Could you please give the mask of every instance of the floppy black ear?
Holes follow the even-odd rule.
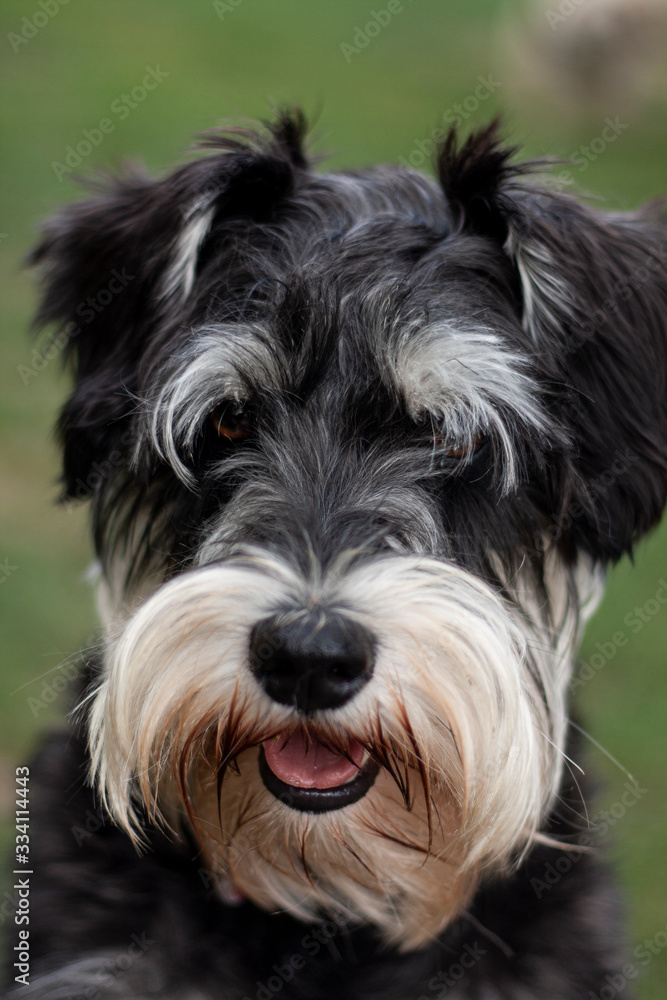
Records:
[[[628,215],[599,212],[543,185],[528,183],[522,176],[536,164],[511,165],[512,150],[504,148],[495,122],[459,148],[452,134],[444,145],[439,163],[441,182],[461,225],[499,241],[515,265],[522,304],[522,320],[538,368],[548,377],[553,388],[552,402],[559,425],[569,430],[573,446],[569,459],[576,495],[569,497],[560,513],[562,533],[601,561],[617,559],[657,522],[667,499],[667,225],[657,205]]]
[[[667,226],[650,210],[627,216],[599,214],[563,196],[526,194],[520,201],[521,211],[511,225],[507,248],[517,262],[523,290],[524,320],[538,351],[546,357],[560,384],[560,421],[570,427],[575,449],[572,460],[584,490],[565,514],[574,542],[601,559],[616,559],[632,549],[634,542],[658,521],[667,499]]]
[[[64,451],[64,476],[65,496],[83,499],[93,491],[94,471],[111,452],[131,413],[131,395],[144,340],[148,337],[160,279],[167,265],[167,249],[174,239],[178,216],[161,205],[159,184],[136,172],[95,185],[93,197],[67,207],[43,226],[41,240],[29,258],[40,270],[44,293],[36,319],[37,326],[55,323],[59,325],[58,341],[64,343],[64,356],[74,365],[75,389],[61,412],[58,428]]]
[[[65,208],[43,226],[41,239],[29,259],[41,272],[43,294],[36,325],[57,324],[64,355],[74,367],[75,387],[61,414],[58,427],[63,446],[65,497],[85,498],[96,490],[101,466],[107,469],[109,453],[116,453],[131,420],[139,366],[159,325],[178,321],[196,276],[198,259],[214,222],[225,217],[261,219],[293,189],[296,172],[307,165],[302,146],[306,126],[301,112],[281,112],[263,135],[240,129],[208,133],[201,145],[218,153],[195,161],[157,181],[136,170],[86,185],[93,196]]]

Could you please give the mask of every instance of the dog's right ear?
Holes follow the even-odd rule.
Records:
[[[300,112],[280,113],[264,135],[240,129],[208,133],[202,145],[218,153],[192,162],[157,181],[136,170],[87,185],[92,197],[67,207],[43,226],[41,239],[28,260],[40,270],[43,294],[35,325],[58,324],[58,343],[75,372],[75,389],[62,411],[58,428],[64,451],[64,497],[84,499],[95,491],[99,477],[94,471],[117,449],[135,408],[134,397],[140,365],[158,325],[178,320],[196,277],[199,256],[214,222],[226,218],[263,220],[293,189],[298,171],[308,165],[302,147],[307,124]]]
[[[555,499],[559,538],[603,563],[619,559],[657,522],[667,501],[667,222],[663,205],[653,205],[634,213],[611,213],[598,210],[542,183],[527,184],[522,177],[544,164],[511,162],[515,150],[502,142],[497,121],[460,144],[454,131],[446,139],[437,165],[452,217],[460,230],[493,239],[515,267],[515,292],[530,358],[552,387],[548,400],[556,425],[566,430],[572,444]]]

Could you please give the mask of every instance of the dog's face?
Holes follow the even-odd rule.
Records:
[[[35,255],[47,282],[40,320],[64,322],[76,365],[76,386],[61,418],[67,495],[92,498],[107,638],[103,673],[89,703],[93,771],[114,818],[136,836],[137,813],[191,828],[219,876],[261,906],[308,918],[325,911],[373,923],[403,948],[422,945],[462,908],[482,876],[513,864],[536,838],[559,788],[567,724],[567,684],[582,619],[596,597],[602,569],[656,521],[664,503],[666,478],[666,231],[647,217],[604,217],[524,180],[490,127],[459,148],[451,135],[438,158],[439,182],[389,167],[356,174],[314,174],[301,151],[302,121],[283,116],[266,138],[216,135],[208,141],[218,151],[159,181],[134,176],[115,181],[49,224]]]

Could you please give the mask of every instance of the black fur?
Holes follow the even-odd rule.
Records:
[[[667,296],[665,231],[655,210],[624,217],[596,213],[565,196],[519,182],[524,168],[511,168],[494,126],[470,138],[458,152],[454,134],[446,140],[439,162],[444,197],[422,177],[384,168],[352,176],[381,217],[354,232],[356,209],[321,176],[306,171],[304,154],[293,152],[303,123],[286,119],[266,138],[222,134],[209,136],[205,144],[224,151],[181,168],[162,181],[133,176],[110,180],[95,198],[71,206],[49,224],[33,258],[47,281],[38,323],[76,324],[66,348],[76,369],[76,387],[61,416],[65,495],[81,499],[92,493],[100,534],[118,500],[115,490],[133,494],[153,489],[161,510],[166,494],[174,508],[173,527],[184,523],[178,505],[191,509],[192,492],[180,489],[170,470],[150,465],[127,471],[135,437],[136,395],[146,393],[163,359],[180,348],[194,324],[269,317],[302,373],[284,389],[304,401],[315,392],[327,370],[331,351],[343,329],[357,373],[358,398],[346,405],[350,436],[377,438],[406,420],[400,399],[378,398],[374,346],[364,343],[369,316],[365,293],[378,282],[388,290],[384,321],[397,314],[486,322],[528,353],[558,434],[549,441],[517,440],[517,447],[525,451],[527,489],[500,510],[477,495],[475,516],[490,520],[487,536],[499,537],[493,521],[501,520],[509,554],[520,559],[522,542],[532,551],[544,526],[551,527],[564,551],[583,548],[604,562],[619,558],[659,518],[667,488],[664,303]],[[167,316],[155,308],[156,292],[188,204],[204,192],[214,192],[216,215],[199,255],[197,282],[187,302],[170,304]],[[561,299],[535,301],[531,336],[524,330],[515,251],[527,247],[552,254],[554,274],[563,284]],[[79,322],[86,300],[104,287],[113,271],[124,271],[132,280],[90,323]],[[587,488],[628,451],[632,457],[624,473],[597,498]],[[456,521],[450,534],[469,552],[478,535]],[[343,316],[337,303],[342,287],[355,293]],[[111,453],[116,457],[113,476],[95,475]],[[207,465],[194,470],[205,495]],[[275,411],[265,416],[271,426],[284,401],[275,399]],[[203,445],[197,457],[204,463],[208,453]]]
[[[263,133],[213,132],[204,141],[209,154],[157,181],[134,173],[100,183],[89,200],[70,206],[47,225],[31,260],[41,268],[45,288],[37,323],[65,326],[76,385],[60,417],[66,499],[92,499],[97,550],[104,563],[126,541],[140,514],[149,512],[130,572],[139,575],[150,565],[168,575],[190,567],[198,546],[222,508],[231,510],[225,545],[236,539],[261,543],[300,567],[314,553],[324,566],[343,548],[363,543],[365,553],[386,550],[389,536],[406,548],[447,558],[502,588],[489,551],[499,554],[511,580],[513,567],[532,565],[538,587],[544,570],[545,536],[569,565],[583,551],[603,567],[625,554],[658,520],[667,496],[667,231],[657,208],[625,216],[600,213],[525,177],[536,165],[513,165],[495,123],[460,144],[452,132],[437,159],[439,185],[417,174],[388,167],[337,176],[313,173],[303,146],[305,126],[301,115],[283,115]],[[265,914],[249,903],[233,909],[215,900],[192,843],[178,846],[153,833],[150,851],[142,857],[106,819],[88,836],[86,821],[98,808],[85,783],[86,741],[79,732],[47,741],[35,761],[35,885],[31,939],[35,985],[21,992],[31,1000],[85,996],[101,982],[99,966],[126,951],[135,932],[154,942],[125,972],[108,974],[100,996],[238,999],[272,994],[269,980],[297,954],[305,964],[279,987],[283,997],[402,1000],[427,997],[545,997],[574,1000],[599,991],[621,963],[614,894],[597,859],[586,854],[540,899],[531,883],[557,855],[555,848],[535,847],[514,875],[481,888],[469,919],[453,925],[433,947],[403,956],[379,946],[371,930],[339,931],[319,947],[303,944],[315,931],[285,916]],[[417,320],[489,327],[524,358],[548,419],[539,430],[515,411],[505,414],[518,471],[509,490],[502,484],[503,443],[491,429],[468,462],[433,452],[433,427],[415,420],[401,391],[386,378],[376,344],[393,326]],[[178,454],[189,480],[143,434],[140,401],[155,399],[166,373],[199,327],[233,322],[271,327],[266,349],[280,384],[268,393],[262,371],[241,371],[253,430],[238,448],[220,440],[206,420]],[[189,208],[200,200],[214,211],[198,250],[192,288],[185,297],[163,287]],[[485,953],[455,986],[438,977],[476,947]],[[92,318],[84,310],[117,271],[127,282]],[[549,831],[566,840],[580,833],[569,819],[552,816]],[[373,479],[373,505],[360,505],[365,476]],[[90,956],[73,981],[63,967]],[[578,812],[571,788],[562,797]]]

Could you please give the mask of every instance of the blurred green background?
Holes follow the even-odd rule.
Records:
[[[300,103],[316,121],[317,149],[330,152],[329,164],[355,166],[404,158],[429,170],[428,139],[446,116],[462,119],[465,129],[502,110],[509,134],[531,154],[575,158],[568,170],[573,189],[601,194],[611,208],[630,208],[667,190],[667,94],[663,3],[615,3],[631,21],[606,20],[602,32],[587,22],[586,0],[579,5],[418,0],[314,2],[310,0],[155,0],[103,2],[99,0],[18,0],[0,9],[2,104],[0,111],[0,265],[2,269],[0,399],[2,442],[0,557],[0,803],[8,836],[13,766],[25,762],[39,731],[57,717],[53,680],[68,676],[59,666],[94,630],[93,601],[83,575],[90,558],[85,511],[54,506],[57,460],[49,428],[67,389],[56,359],[38,363],[26,330],[35,301],[30,275],[19,267],[40,219],[77,193],[70,176],[53,167],[106,116],[115,127],[81,162],[80,170],[137,157],[159,171],[181,158],[191,135],[225,117],[268,117],[275,103]],[[667,606],[655,598],[667,573],[667,527],[640,546],[634,567],[626,562],[612,573],[607,598],[587,631],[583,660],[600,653],[578,693],[584,724],[594,736],[588,765],[605,780],[598,809],[610,809],[614,827],[604,840],[618,864],[629,899],[632,947],[667,929],[667,681],[664,668],[667,639]],[[647,1000],[663,1000],[667,974],[667,948],[645,968],[640,993]],[[632,807],[620,806],[628,771],[643,791]],[[158,86],[137,100],[148,66],[165,74]],[[613,142],[601,138],[608,117],[618,124]],[[624,620],[638,606],[645,621]],[[612,638],[621,629],[627,642]]]

